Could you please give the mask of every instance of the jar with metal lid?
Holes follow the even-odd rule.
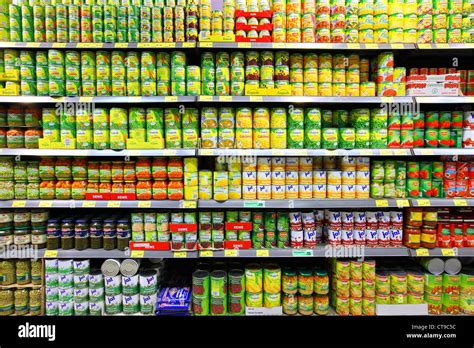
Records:
[[[13,228],[12,226],[8,226],[10,227],[0,228],[0,247],[8,246],[9,245],[13,244],[14,241],[13,236]]]
[[[14,244],[17,245],[27,245],[31,243],[31,230],[29,226],[25,227],[16,227],[14,231],[13,238],[14,236]]]
[[[421,230],[420,241],[420,246],[423,248],[435,248],[436,246],[436,233],[437,231],[435,227],[429,226],[423,226]]]
[[[0,183],[0,200],[10,200],[14,199],[14,182],[11,180],[1,180]]]
[[[27,199],[27,182],[25,181],[16,181],[14,185],[14,193],[15,199]]]
[[[12,225],[13,219],[13,213],[12,211],[4,210],[0,210],[0,228],[4,228]]]
[[[75,236],[74,227],[74,223],[72,219],[63,219],[61,223],[61,248],[65,250],[69,250],[74,248],[74,240]]]
[[[16,276],[15,261],[11,260],[2,260],[4,261],[0,261],[0,285],[5,286],[11,285],[16,283]]]
[[[28,200],[39,199],[40,197],[40,183],[38,182],[28,182],[27,185],[27,198]]]
[[[102,220],[100,219],[92,219],[89,226],[90,236],[90,245],[92,249],[99,249],[103,248],[103,231]]]
[[[28,179],[27,174],[27,162],[21,161],[16,161],[14,165],[14,180],[17,181],[25,181]]]
[[[51,250],[55,250],[59,249],[60,245],[61,237],[61,228],[59,220],[55,219],[49,219],[47,225],[47,249]]]
[[[117,234],[116,227],[116,221],[113,219],[105,219],[103,225],[103,244],[104,250],[111,250],[116,249],[117,245],[117,241],[116,234]]]
[[[74,229],[75,235],[75,249],[78,250],[85,250],[85,249],[89,248],[89,225],[87,220],[85,219],[77,219],[75,225]]]
[[[409,248],[415,249],[420,248],[421,238],[421,228],[412,226],[408,225],[407,224],[404,228],[403,233],[403,237],[404,245]]]
[[[24,289],[16,289],[14,293],[14,299],[15,315],[24,315],[28,314],[29,310],[29,294],[28,290]]]
[[[32,179],[39,180],[39,162],[35,161],[29,161],[27,164],[27,176],[28,180],[32,181]]]
[[[130,223],[128,219],[119,219],[117,222],[117,228],[116,226],[117,234],[117,248],[120,250],[125,250],[129,247],[129,243],[131,238],[131,227]]]
[[[41,285],[42,269],[42,264],[40,260],[32,260],[30,265],[31,267],[31,283],[34,285]]]
[[[41,315],[42,299],[42,293],[41,289],[31,289],[29,293],[29,311],[30,309],[29,315],[36,316]]]
[[[17,260],[15,266],[16,272],[16,276],[17,284],[20,285],[25,285],[30,283],[31,279],[31,265],[29,260]]]
[[[49,211],[45,210],[33,210],[31,213],[31,220],[32,226],[41,226],[46,224],[44,223],[48,220],[49,216]]]
[[[23,227],[30,226],[31,217],[31,213],[29,211],[17,210],[15,210],[13,218],[15,227]]]
[[[282,290],[284,293],[291,294],[296,294],[298,289],[298,279],[296,271],[291,269],[283,269],[282,276]]]
[[[0,316],[7,316],[13,314],[14,310],[14,292],[11,290],[0,290]]]
[[[35,246],[39,249],[41,249],[46,248],[47,244],[47,241],[46,226],[35,226],[37,227],[32,227],[31,234],[31,244]]]

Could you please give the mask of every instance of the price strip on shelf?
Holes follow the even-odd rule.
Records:
[[[251,48],[251,43],[249,42],[239,42],[238,44],[238,48]]]
[[[142,202],[138,202],[138,208],[150,208],[151,206],[151,202],[149,201],[140,201]]]
[[[455,206],[467,206],[467,201],[464,199],[453,199],[453,202]]]
[[[373,150],[367,149],[369,150],[359,150],[360,155],[365,156],[369,156],[373,155]]]
[[[54,202],[50,201],[40,201],[38,206],[44,208],[48,208],[52,207],[52,203]]]
[[[457,256],[457,249],[453,248],[441,248],[441,252],[442,256],[451,257]]]
[[[313,255],[313,250],[293,250],[292,252],[292,256],[295,257],[312,257]]]
[[[209,48],[213,47],[213,43],[211,42],[200,42],[199,45],[200,47]]]
[[[428,257],[429,255],[429,250],[425,248],[420,248],[415,250],[416,256],[423,257]]]
[[[213,257],[213,251],[211,250],[204,250],[200,251],[200,257]]]
[[[421,149],[420,152],[421,150],[421,154],[426,155],[434,155],[434,151],[431,149]]]
[[[131,253],[131,258],[144,258],[144,250],[132,250]]]
[[[402,44],[391,44],[391,48],[394,49],[403,49],[404,47],[404,45]]]
[[[186,258],[187,256],[187,252],[185,251],[180,251],[182,252],[175,251],[173,254],[174,258]]]
[[[39,42],[30,42],[28,43],[27,43],[26,47],[32,48],[35,47],[40,47],[41,45],[41,43]]]
[[[403,200],[397,199],[396,202],[398,208],[410,207],[408,206],[410,206],[409,201],[405,199]]]
[[[128,48],[128,43],[115,43],[113,44],[115,48]]]
[[[195,43],[187,42],[186,42],[182,44],[182,47],[185,48],[190,48],[195,47]]]
[[[180,208],[185,209],[196,209],[197,205],[197,201],[196,201],[185,200],[180,202]]]
[[[407,150],[403,149],[394,149],[393,152],[395,155],[405,155],[407,154]]]
[[[79,48],[102,48],[104,44],[102,43],[77,43],[76,47]]]
[[[219,101],[224,102],[231,102],[233,97],[231,96],[220,96],[219,99]]]
[[[378,198],[375,202],[376,207],[388,207],[389,205],[388,200],[379,199]]]
[[[66,43],[53,43],[52,46],[54,48],[64,48],[66,47]]]
[[[418,206],[423,207],[430,207],[431,205],[430,201],[427,199],[418,199],[417,202]]]
[[[93,97],[79,97],[79,102],[82,103],[89,103],[93,101]]]
[[[250,96],[249,99],[251,102],[259,102],[263,101],[263,97],[261,96]]]
[[[227,257],[238,257],[239,255],[239,250],[237,249],[228,249],[224,250],[224,256]]]
[[[244,208],[264,208],[265,206],[265,202],[263,201],[244,201]]]
[[[347,46],[348,49],[360,49],[360,44],[354,43],[348,43]]]
[[[259,257],[269,257],[269,250],[256,250],[256,256]]]
[[[282,49],[286,48],[286,44],[284,43],[273,43],[272,46],[273,48],[278,49]]]
[[[284,156],[284,151],[279,149],[273,149],[271,152],[273,156]]]
[[[110,208],[119,208],[121,206],[121,202],[119,201],[111,201],[107,202],[107,207]]]
[[[44,253],[44,258],[57,258],[58,256],[58,250],[46,250]]]
[[[365,48],[368,49],[378,49],[379,47],[379,45],[377,44],[365,44]]]
[[[22,208],[26,206],[26,201],[22,200],[16,200],[18,201],[13,201],[12,203],[12,207],[15,208]]]
[[[168,150],[164,150],[164,155],[169,156],[175,156],[177,155],[177,151],[172,149],[166,149]]]
[[[82,206],[84,208],[94,208],[96,206],[96,202],[94,201],[83,201]]]
[[[176,96],[165,96],[164,99],[165,102],[176,102],[178,101],[178,97]]]
[[[392,150],[388,149],[380,149],[380,155],[385,155],[389,156],[393,154]]]
[[[199,101],[213,101],[213,96],[199,96]]]

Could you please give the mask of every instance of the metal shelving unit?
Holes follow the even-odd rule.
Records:
[[[472,96],[434,96],[420,97],[416,96],[414,97],[413,97],[417,104],[470,104],[474,103],[474,97]]]
[[[439,248],[427,249],[423,248],[417,249],[409,249],[410,252],[410,256],[417,257],[474,257],[474,248],[470,248],[466,247],[467,248]]]
[[[326,97],[318,96],[312,97],[306,96],[197,96],[197,102],[204,103],[264,103],[286,103],[295,104],[304,103],[327,104],[343,104],[347,103],[366,104],[395,103],[413,103],[414,99],[411,97]]]
[[[415,156],[419,156],[436,155],[434,156],[445,155],[449,156],[456,155],[474,155],[474,148],[414,148],[413,152]]]
[[[149,49],[183,49],[196,48],[197,44],[195,42],[161,43],[62,43],[32,42],[0,42],[0,48],[48,48],[83,49],[140,49],[144,48]]]
[[[330,150],[326,149],[197,149],[198,156],[312,156],[316,157],[319,156],[381,156],[379,155],[388,156],[412,156],[410,149],[353,149],[349,150],[341,149]]]
[[[198,200],[198,208],[209,209],[224,209],[228,208],[235,209],[245,208],[286,209],[301,209],[348,208],[375,208],[390,207],[395,208],[401,206],[408,206],[409,204],[408,200],[382,199],[297,199],[273,199],[269,200],[235,200],[221,201],[223,202],[212,200]]]
[[[163,149],[137,150],[133,149],[121,150],[94,150],[66,149],[0,149],[0,156],[56,156],[71,156],[82,157],[86,156],[91,157],[115,157],[138,156],[173,156],[192,157],[196,155],[196,149]]]
[[[430,207],[428,206],[437,207],[453,207],[474,206],[474,199],[470,199],[458,198],[454,199],[444,198],[420,198],[416,199],[410,199],[411,203],[413,207]]]
[[[196,97],[192,96],[103,96],[87,97],[83,96],[79,97],[52,97],[30,96],[0,96],[0,103],[10,103],[41,104],[72,103],[88,103],[107,104],[130,103],[192,103],[196,101]]]
[[[156,200],[76,200],[7,200],[5,201],[0,201],[0,208],[143,208],[166,209],[196,209],[196,201],[186,201]]]
[[[233,49],[284,49],[307,50],[378,50],[395,49],[412,50],[416,48],[415,44],[396,43],[386,44],[375,44],[353,43],[285,43],[263,42],[197,42],[197,48]]]

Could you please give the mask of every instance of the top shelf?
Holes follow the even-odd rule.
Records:
[[[140,43],[62,43],[32,42],[0,42],[0,48],[36,48],[81,49],[191,49],[195,48],[218,49],[279,49],[302,50],[441,50],[454,49],[459,50],[474,49],[474,43],[437,43],[425,44],[403,43],[388,43],[384,44],[370,43],[285,43],[263,42],[202,42]]]

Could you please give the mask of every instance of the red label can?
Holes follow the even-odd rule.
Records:
[[[467,197],[468,187],[468,183],[467,179],[463,180],[457,180],[456,183],[456,197]]]
[[[444,165],[444,175],[445,179],[451,180],[456,179],[456,162],[445,162]]]
[[[469,178],[469,171],[468,162],[457,162],[456,169],[456,179],[460,180]]]

